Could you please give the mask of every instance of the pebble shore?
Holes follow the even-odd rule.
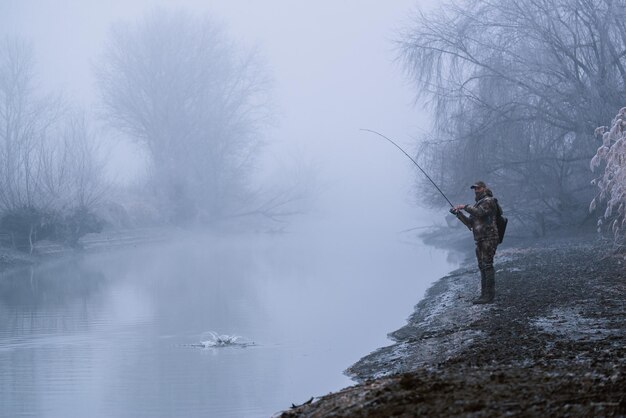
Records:
[[[472,305],[471,300],[478,295],[478,272],[471,261],[435,283],[420,302],[404,327],[388,335],[394,344],[379,349],[355,363],[346,372],[358,384],[338,392],[314,398],[312,402],[280,413],[284,417],[307,417],[470,416],[579,416],[626,417],[626,258],[611,253],[610,244],[593,234],[532,242],[520,242],[497,251],[496,303],[488,305]]]

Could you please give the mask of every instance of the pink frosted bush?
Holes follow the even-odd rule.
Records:
[[[598,149],[590,164],[592,172],[598,171],[600,176],[592,181],[599,189],[599,193],[592,201],[590,205],[590,212],[599,209],[604,209],[604,213],[598,218],[598,231],[607,230],[613,235],[617,251],[626,253],[626,126],[626,106],[618,112],[612,123],[611,127],[607,132],[605,127],[596,128],[596,135],[602,135],[602,144]]]

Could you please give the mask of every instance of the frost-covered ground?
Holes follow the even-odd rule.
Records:
[[[310,404],[286,412],[285,416],[598,416],[626,416],[626,259],[607,256],[609,243],[592,236],[555,239],[536,243],[525,243],[499,251],[496,261],[497,277],[497,296],[494,305],[474,306],[470,300],[478,294],[478,274],[472,263],[437,281],[417,307],[406,326],[390,334],[394,344],[380,349],[360,360],[346,372],[362,383],[316,400]]]

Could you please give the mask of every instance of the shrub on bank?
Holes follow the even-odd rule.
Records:
[[[77,207],[66,213],[60,213],[55,211],[36,208],[31,205],[5,212],[0,218],[0,233],[5,238],[3,242],[21,251],[32,252],[35,243],[42,240],[48,240],[61,243],[74,248],[79,246],[79,239],[87,233],[96,232],[101,232],[103,223],[92,211],[85,207]]]

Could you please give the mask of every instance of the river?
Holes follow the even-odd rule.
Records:
[[[136,417],[140,416],[213,417],[267,417],[293,404],[354,384],[341,372],[361,357],[389,342],[385,334],[402,326],[430,283],[455,267],[445,252],[404,240],[396,234],[324,240],[286,234],[278,236],[245,236],[180,238],[172,241],[50,260],[36,266],[7,271],[0,278],[0,412],[2,416],[81,417]]]

